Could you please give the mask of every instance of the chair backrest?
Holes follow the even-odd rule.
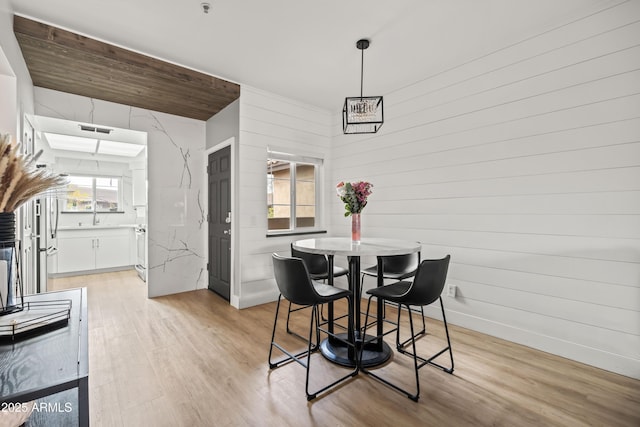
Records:
[[[280,292],[286,299],[296,304],[303,305],[309,305],[317,303],[319,299],[318,295],[312,284],[306,264],[301,258],[294,258],[284,257],[274,253],[272,256],[275,279]]]
[[[420,252],[415,253],[400,255],[383,256],[383,273],[405,274],[417,269],[420,262]]]
[[[301,251],[294,249],[293,244],[291,244],[291,256],[295,258],[299,258],[304,261],[307,267],[310,274],[315,276],[320,275],[328,276],[328,264],[327,260],[325,256],[321,254],[314,254]]]
[[[438,299],[443,291],[446,280],[450,258],[448,254],[445,258],[432,260],[423,260],[419,266],[412,285],[403,299],[412,305],[426,305],[430,304]]]

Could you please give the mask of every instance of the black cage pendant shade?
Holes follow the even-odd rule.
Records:
[[[343,130],[344,134],[357,134],[376,133],[380,128],[384,122],[383,109],[383,96],[363,96],[363,66],[364,50],[369,47],[369,40],[365,39],[361,39],[356,43],[356,47],[361,50],[361,93],[359,97],[346,97],[343,109]]]

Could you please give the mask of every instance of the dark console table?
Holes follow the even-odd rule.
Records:
[[[24,301],[40,301],[71,300],[72,304],[68,324],[57,329],[14,342],[0,344],[0,403],[18,403],[41,399],[69,390],[77,389],[77,401],[75,394],[61,393],[62,396],[71,396],[71,402],[62,402],[43,404],[41,410],[33,412],[34,421],[40,419],[44,425],[53,425],[61,412],[72,412],[71,417],[80,427],[89,426],[88,367],[88,341],[87,294],[86,287],[68,290],[25,296]],[[30,421],[26,425],[35,424]]]

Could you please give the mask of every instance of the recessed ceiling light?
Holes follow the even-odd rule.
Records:
[[[97,153],[100,154],[116,155],[118,156],[135,157],[144,149],[144,145],[135,144],[119,142],[103,140],[100,140]]]
[[[53,149],[75,151],[90,153],[94,153],[96,149],[97,139],[88,138],[75,136],[50,133],[45,132],[44,135],[45,135],[50,147]]]

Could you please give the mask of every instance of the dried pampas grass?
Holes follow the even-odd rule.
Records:
[[[66,185],[66,179],[59,175],[53,174],[46,170],[36,168],[35,163],[43,151],[39,151],[36,155],[23,155],[19,153],[19,145],[10,143],[9,135],[0,135],[0,212],[13,212],[21,205],[33,197],[50,189]]]

